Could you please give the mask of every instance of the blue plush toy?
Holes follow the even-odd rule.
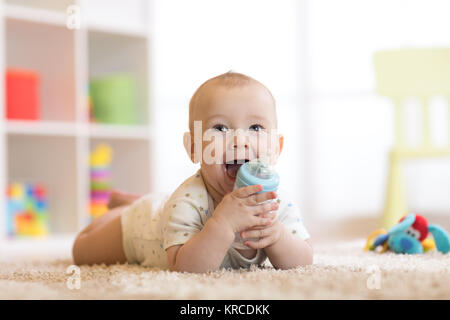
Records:
[[[446,231],[438,225],[428,224],[427,220],[423,217],[412,213],[407,216],[402,218],[398,223],[386,232],[384,229],[377,230],[368,237],[366,244],[365,251],[369,250],[373,251],[382,246],[380,252],[384,252],[389,249],[396,253],[402,253],[415,254],[430,250],[435,248],[442,253],[446,253],[450,251],[450,238]],[[430,232],[433,239],[427,238]]]

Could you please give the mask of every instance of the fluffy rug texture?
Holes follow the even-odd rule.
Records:
[[[380,254],[371,252],[367,253],[362,250],[365,240],[361,238],[351,240],[327,242],[315,244],[314,265],[288,270],[274,270],[268,261],[263,268],[253,267],[249,270],[224,270],[203,274],[195,274],[172,272],[126,264],[109,266],[101,265],[80,267],[80,289],[68,289],[68,282],[75,285],[73,276],[65,272],[72,263],[69,251],[59,252],[54,257],[0,260],[0,299],[450,299],[450,254],[444,255],[435,252],[418,255],[398,255],[391,253]]]

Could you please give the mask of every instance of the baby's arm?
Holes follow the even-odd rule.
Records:
[[[271,263],[275,268],[284,269],[288,269],[306,265],[312,264],[313,260],[313,250],[309,240],[310,239],[304,240],[290,232],[280,223],[280,227],[282,228],[280,239],[275,243],[264,248],[265,251]]]
[[[171,271],[204,272],[211,270],[215,270],[219,268],[226,254],[234,239],[234,233],[229,229],[222,227],[214,218],[210,218],[206,223],[202,230],[183,245],[179,245],[173,246],[167,249],[168,263]]]
[[[172,246],[167,249],[170,270],[175,271],[202,272],[217,270],[220,266],[235,237],[235,232],[252,227],[259,226],[266,226],[272,222],[270,218],[263,218],[258,216],[279,208],[277,203],[258,204],[263,201],[272,199],[276,196],[271,192],[267,192],[259,194],[254,194],[262,189],[262,185],[255,185],[238,189],[226,195],[216,208],[213,215],[205,224],[201,230],[181,246]]]
[[[259,249],[263,248],[270,261],[275,268],[286,269],[312,264],[313,260],[313,251],[309,234],[303,225],[299,208],[291,202],[286,200],[284,192],[280,190],[281,197],[277,200],[281,203],[277,216],[271,226],[260,229],[245,230],[241,235],[247,245],[253,249]],[[256,241],[250,238],[258,238]]]

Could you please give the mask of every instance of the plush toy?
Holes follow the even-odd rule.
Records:
[[[422,253],[436,248],[439,252],[446,253],[450,251],[450,240],[449,236],[445,230],[439,226],[434,224],[428,224],[427,220],[422,216],[412,213],[399,220],[399,223],[395,225],[387,231],[383,229],[378,229],[368,237],[364,251],[373,251],[384,252],[390,250],[396,253],[402,253],[413,254]],[[430,233],[433,238],[428,238]]]

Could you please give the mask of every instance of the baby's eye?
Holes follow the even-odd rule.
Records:
[[[220,124],[216,125],[212,128],[216,130],[218,131],[225,132],[229,129],[224,125]]]
[[[264,129],[261,125],[257,124],[253,124],[255,125],[251,125],[249,128],[250,130],[257,131],[262,131],[260,130]]]

